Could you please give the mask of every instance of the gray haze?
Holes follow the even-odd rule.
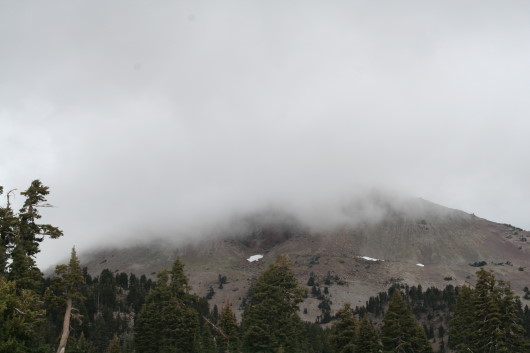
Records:
[[[159,235],[187,237],[234,214],[279,206],[307,219],[328,221],[336,208],[368,190],[379,189],[419,197],[496,221],[530,229],[530,1],[121,1],[1,1],[0,6],[0,186],[22,190],[36,177],[52,188],[49,200],[56,208],[46,210],[44,219],[65,229],[64,239],[45,241],[39,263],[44,267],[67,255],[73,244],[82,251],[94,245],[116,244],[129,237],[146,240]]]

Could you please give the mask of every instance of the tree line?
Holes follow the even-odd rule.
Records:
[[[241,321],[237,320],[231,304],[210,308],[207,299],[192,293],[182,262],[177,257],[171,268],[157,274],[156,281],[131,274],[103,270],[100,275],[93,277],[80,264],[74,248],[71,253],[70,262],[57,266],[54,276],[46,279],[33,261],[44,238],[62,237],[62,231],[55,226],[40,223],[39,207],[47,207],[48,188],[36,179],[21,195],[25,198],[22,207],[18,212],[14,211],[11,200],[14,194],[12,190],[5,193],[5,202],[0,208],[0,352],[147,353],[185,352],[190,353],[302,353],[435,352],[530,352],[530,312],[513,293],[508,283],[496,280],[492,273],[482,269],[477,272],[477,283],[473,288],[448,286],[444,289],[413,287],[397,284],[370,299],[364,307],[353,307],[347,303],[331,317],[327,326],[300,320],[299,306],[308,294],[306,287],[299,285],[291,268],[292,264],[286,255],[279,256],[255,281],[245,301]]]

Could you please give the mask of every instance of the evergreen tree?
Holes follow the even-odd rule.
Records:
[[[500,309],[502,321],[502,329],[504,333],[502,338],[504,341],[502,345],[504,348],[499,350],[499,352],[528,352],[524,338],[525,331],[522,325],[522,312],[521,303],[514,294],[508,282],[498,281],[501,293]]]
[[[9,191],[6,196],[6,207],[0,206],[0,275],[7,275],[7,266],[10,258],[11,252],[14,246],[15,233],[15,229],[17,221],[17,217],[13,213],[10,203],[10,197],[13,191]],[[4,187],[0,186],[0,197],[3,193],[3,188]]]
[[[82,293],[83,287],[85,283],[79,260],[76,253],[75,248],[73,248],[71,252],[71,257],[68,265],[58,265],[55,271],[58,277],[54,277],[54,286],[57,291],[61,293],[61,298],[65,303],[65,309],[62,332],[60,342],[56,353],[62,353],[65,351],[70,331],[70,322],[72,311],[74,301],[80,301],[84,300]]]
[[[107,348],[105,353],[121,353],[122,351],[121,349],[119,337],[115,334],[112,339],[112,340],[109,341],[109,344]]]
[[[457,299],[455,312],[450,322],[449,341],[449,347],[459,352],[466,352],[470,346],[474,328],[473,324],[476,319],[474,308],[473,290],[469,287],[465,286],[458,289]]]
[[[85,337],[83,333],[82,332],[80,336],[77,340],[75,344],[72,348],[69,349],[69,353],[94,353],[95,351],[91,343]]]
[[[501,281],[497,281],[492,273],[482,269],[477,272],[477,282],[474,290],[464,288],[459,291],[456,310],[451,322],[450,341],[450,346],[458,352],[479,352],[490,353],[511,352],[515,353],[526,352],[524,336],[524,330],[521,319],[522,315],[520,303],[514,295],[508,283]]]
[[[44,320],[44,316],[45,312],[41,305],[41,298],[34,291],[27,289],[17,289],[15,281],[8,281],[5,277],[0,275],[0,353],[20,353],[35,352],[38,350],[37,335]]]
[[[357,330],[358,324],[350,304],[347,303],[336,313],[337,321],[333,324],[330,339],[334,348],[337,353],[349,353],[355,351],[355,345],[357,338]]]
[[[219,329],[223,331],[218,337],[218,349],[219,353],[235,353],[239,352],[240,344],[239,334],[239,330],[235,314],[231,308],[230,303],[227,303],[222,309],[220,315],[218,325]]]
[[[473,325],[474,332],[472,334],[471,339],[470,348],[474,350],[486,353],[493,352],[522,352],[523,342],[523,331],[520,320],[517,314],[515,300],[512,292],[507,283],[496,281],[492,273],[482,269],[477,272],[477,281],[474,292],[474,311],[475,319]]]
[[[410,310],[405,303],[400,291],[395,289],[387,311],[383,319],[382,336],[382,340],[384,352],[407,353],[432,353],[432,347],[426,338],[422,328],[415,321]]]
[[[253,287],[252,294],[248,299],[243,315],[243,348],[245,352],[254,353],[275,353],[281,348],[290,353],[298,353],[301,349],[301,336],[302,328],[301,321],[298,315],[298,305],[303,299],[304,291],[298,284],[295,276],[291,269],[291,263],[286,255],[282,255],[262,273]]]
[[[360,323],[359,332],[357,342],[356,353],[378,353],[382,351],[382,346],[380,342],[379,335],[372,323],[365,315]]]
[[[9,279],[16,281],[18,286],[22,288],[37,290],[41,288],[42,274],[35,264],[34,256],[39,252],[39,246],[45,237],[57,238],[63,235],[62,231],[58,228],[49,224],[38,224],[37,222],[41,217],[38,211],[38,207],[48,207],[46,196],[49,194],[49,188],[45,186],[38,180],[34,180],[28,189],[20,194],[26,198],[17,216],[16,222],[10,217],[12,236],[8,247],[12,247],[11,258],[11,262],[8,267],[9,269]]]
[[[10,199],[15,190],[9,191],[6,195],[6,206],[0,206],[0,352],[34,352],[46,349],[40,341],[39,334],[43,328],[45,311],[42,305],[43,300],[40,294],[43,282],[42,274],[36,265],[34,258],[39,251],[39,245],[46,236],[56,238],[62,235],[62,231],[53,225],[36,223],[41,217],[37,208],[49,206],[46,202],[45,196],[49,194],[49,189],[36,179],[25,192],[20,193],[25,199],[22,207],[18,213],[13,212]],[[3,187],[0,187],[0,195],[3,195]]]
[[[150,292],[135,324],[135,338],[136,352],[141,353],[179,352],[196,353],[200,346],[199,315],[193,307],[198,298],[188,293],[190,289],[187,278],[183,271],[183,266],[179,259],[176,259],[170,271],[163,271],[159,273],[155,288]]]

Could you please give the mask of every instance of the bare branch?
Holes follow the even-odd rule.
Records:
[[[214,324],[207,318],[204,316],[203,315],[204,320],[208,323],[217,331],[226,339],[228,339],[228,337],[223,331],[223,330]]]
[[[26,313],[22,312],[22,311],[15,307],[14,308],[18,313],[22,315],[26,315]]]
[[[9,190],[6,194],[7,202],[7,209],[10,209],[10,195],[14,195],[12,196],[15,197],[15,193],[14,192],[18,189],[11,189],[13,190]]]

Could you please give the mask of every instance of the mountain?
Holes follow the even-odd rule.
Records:
[[[319,291],[323,295],[310,295],[301,305],[303,319],[312,320],[323,315],[324,309],[321,304],[324,298],[330,305],[332,314],[347,301],[354,306],[364,305],[368,298],[396,283],[415,285],[443,287],[449,284],[456,285],[473,284],[478,265],[491,270],[498,279],[510,281],[516,294],[523,297],[523,288],[530,285],[530,241],[530,233],[511,225],[495,223],[461,211],[447,208],[422,199],[388,200],[378,196],[352,203],[342,209],[342,221],[332,226],[320,227],[310,226],[289,214],[271,211],[253,214],[233,220],[229,226],[220,228],[216,236],[178,246],[166,240],[127,248],[103,250],[83,255],[84,263],[93,275],[99,274],[102,269],[154,277],[157,271],[169,267],[177,255],[184,262],[194,292],[204,297],[212,289],[210,303],[219,305],[229,300],[237,309],[244,300],[252,282],[266,266],[280,254],[288,254],[292,261],[299,283],[307,287],[309,292]],[[251,262],[247,261],[252,255],[263,255],[261,259]],[[306,286],[315,281],[319,286]],[[523,298],[523,304],[530,304]]]

